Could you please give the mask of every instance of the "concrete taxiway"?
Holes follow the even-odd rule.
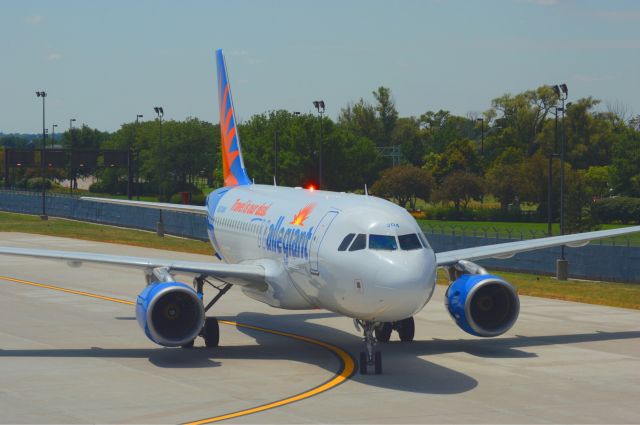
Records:
[[[221,325],[221,346],[216,349],[196,348],[192,350],[162,348],[148,341],[136,324],[132,305],[25,284],[31,282],[132,301],[145,284],[142,273],[131,269],[87,264],[74,269],[61,262],[0,256],[0,276],[14,280],[0,279],[0,423],[174,423],[195,421],[263,405],[308,392],[334,378],[345,362],[326,348],[287,337],[229,325]],[[340,385],[304,400],[227,421],[244,423],[638,423],[640,416],[640,312],[522,296],[520,319],[511,331],[496,339],[480,339],[465,334],[451,321],[442,303],[444,288],[439,287],[430,304],[416,317],[416,341],[410,344],[395,342],[379,345],[383,353],[384,375],[355,375]],[[303,335],[341,347],[356,358],[361,348],[361,338],[350,320],[324,311],[291,312],[271,308],[247,298],[235,287],[214,308],[212,315],[237,322]],[[0,246],[32,247],[208,261],[208,257],[60,238],[0,232]]]

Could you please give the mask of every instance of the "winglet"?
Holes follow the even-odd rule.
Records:
[[[221,150],[222,155],[224,180],[225,186],[249,185],[251,181],[248,176],[244,165],[241,150],[239,135],[237,129],[237,124],[224,56],[222,49],[216,50],[218,86],[218,92],[220,112]]]

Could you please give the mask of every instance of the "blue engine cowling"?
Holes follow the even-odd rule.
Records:
[[[149,339],[160,345],[172,347],[183,345],[195,339],[203,328],[205,317],[205,311],[202,301],[194,289],[183,283],[177,282],[163,282],[149,284],[137,297],[136,310],[136,317],[139,324]]]
[[[511,328],[518,318],[519,310],[519,299],[515,288],[496,275],[484,274],[473,275],[466,274],[460,277],[449,286],[445,298],[445,303],[450,315],[461,329],[472,335],[484,337],[494,337],[502,334]]]

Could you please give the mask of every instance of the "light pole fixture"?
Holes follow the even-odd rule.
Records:
[[[163,181],[164,169],[164,149],[162,137],[162,119],[164,114],[163,107],[155,106],[154,110],[158,117],[159,121],[159,128],[160,132],[159,135],[160,153],[160,157],[158,175],[157,175],[159,184],[160,200],[163,201],[164,199],[164,186]],[[162,209],[159,209],[159,220],[157,223],[157,235],[163,238],[164,234],[164,227]]]
[[[41,216],[40,216],[42,220],[47,220],[48,218],[46,214],[45,197],[46,196],[45,191],[45,160],[46,135],[45,120],[45,100],[47,93],[43,91],[36,91],[37,97],[42,97],[42,135],[41,158],[42,196],[42,212]]]
[[[562,107],[556,110],[556,120],[558,111],[562,111],[562,119],[560,145],[561,174],[560,185],[560,234],[565,235],[564,193],[565,187],[564,165],[565,159],[565,127],[564,123],[565,113],[565,102],[568,97],[568,86],[564,83],[552,87],[558,98],[562,103]],[[557,271],[557,276],[558,280],[566,280],[568,272],[568,264],[565,258],[565,246],[561,245],[561,258],[558,262]]]
[[[74,118],[69,118],[69,126],[70,148],[70,153],[71,159],[70,163],[73,164],[74,147],[73,127],[73,123],[77,120]],[[70,189],[70,193],[73,194],[73,186],[75,179],[75,172],[72,164],[71,166],[69,175]]]
[[[317,100],[312,102],[314,106],[317,110],[320,118],[320,131],[319,154],[318,187],[321,190],[323,187],[323,175],[322,171],[323,171],[322,163],[323,131],[323,117],[325,110],[325,102],[322,100]]]
[[[484,121],[485,121],[483,117],[479,118],[477,118],[476,121],[481,122],[481,155],[485,154],[484,153],[484,147],[483,149],[484,143]]]

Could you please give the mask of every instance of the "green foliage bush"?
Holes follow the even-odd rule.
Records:
[[[191,193],[190,200],[190,205],[199,205],[204,206],[206,201],[206,195],[200,192],[201,193]],[[182,196],[180,192],[173,194],[170,198],[169,202],[175,204],[182,204]]]
[[[426,219],[430,219],[452,221],[492,221],[521,222],[544,221],[536,212],[528,211],[523,211],[514,208],[510,208],[505,211],[500,208],[480,208],[476,209],[470,208],[462,208],[457,211],[455,207],[445,206],[438,206],[425,209]]]
[[[26,179],[24,182],[24,187],[28,190],[42,190],[42,182],[43,182],[41,177],[31,177],[33,178]],[[51,189],[52,185],[51,181],[47,179],[46,178],[44,182],[45,184],[45,189]]]
[[[630,223],[636,223],[640,224],[640,198],[622,197],[615,197],[597,200],[592,206],[591,211],[592,215],[595,220],[601,223],[608,223],[621,222],[625,224]]]

